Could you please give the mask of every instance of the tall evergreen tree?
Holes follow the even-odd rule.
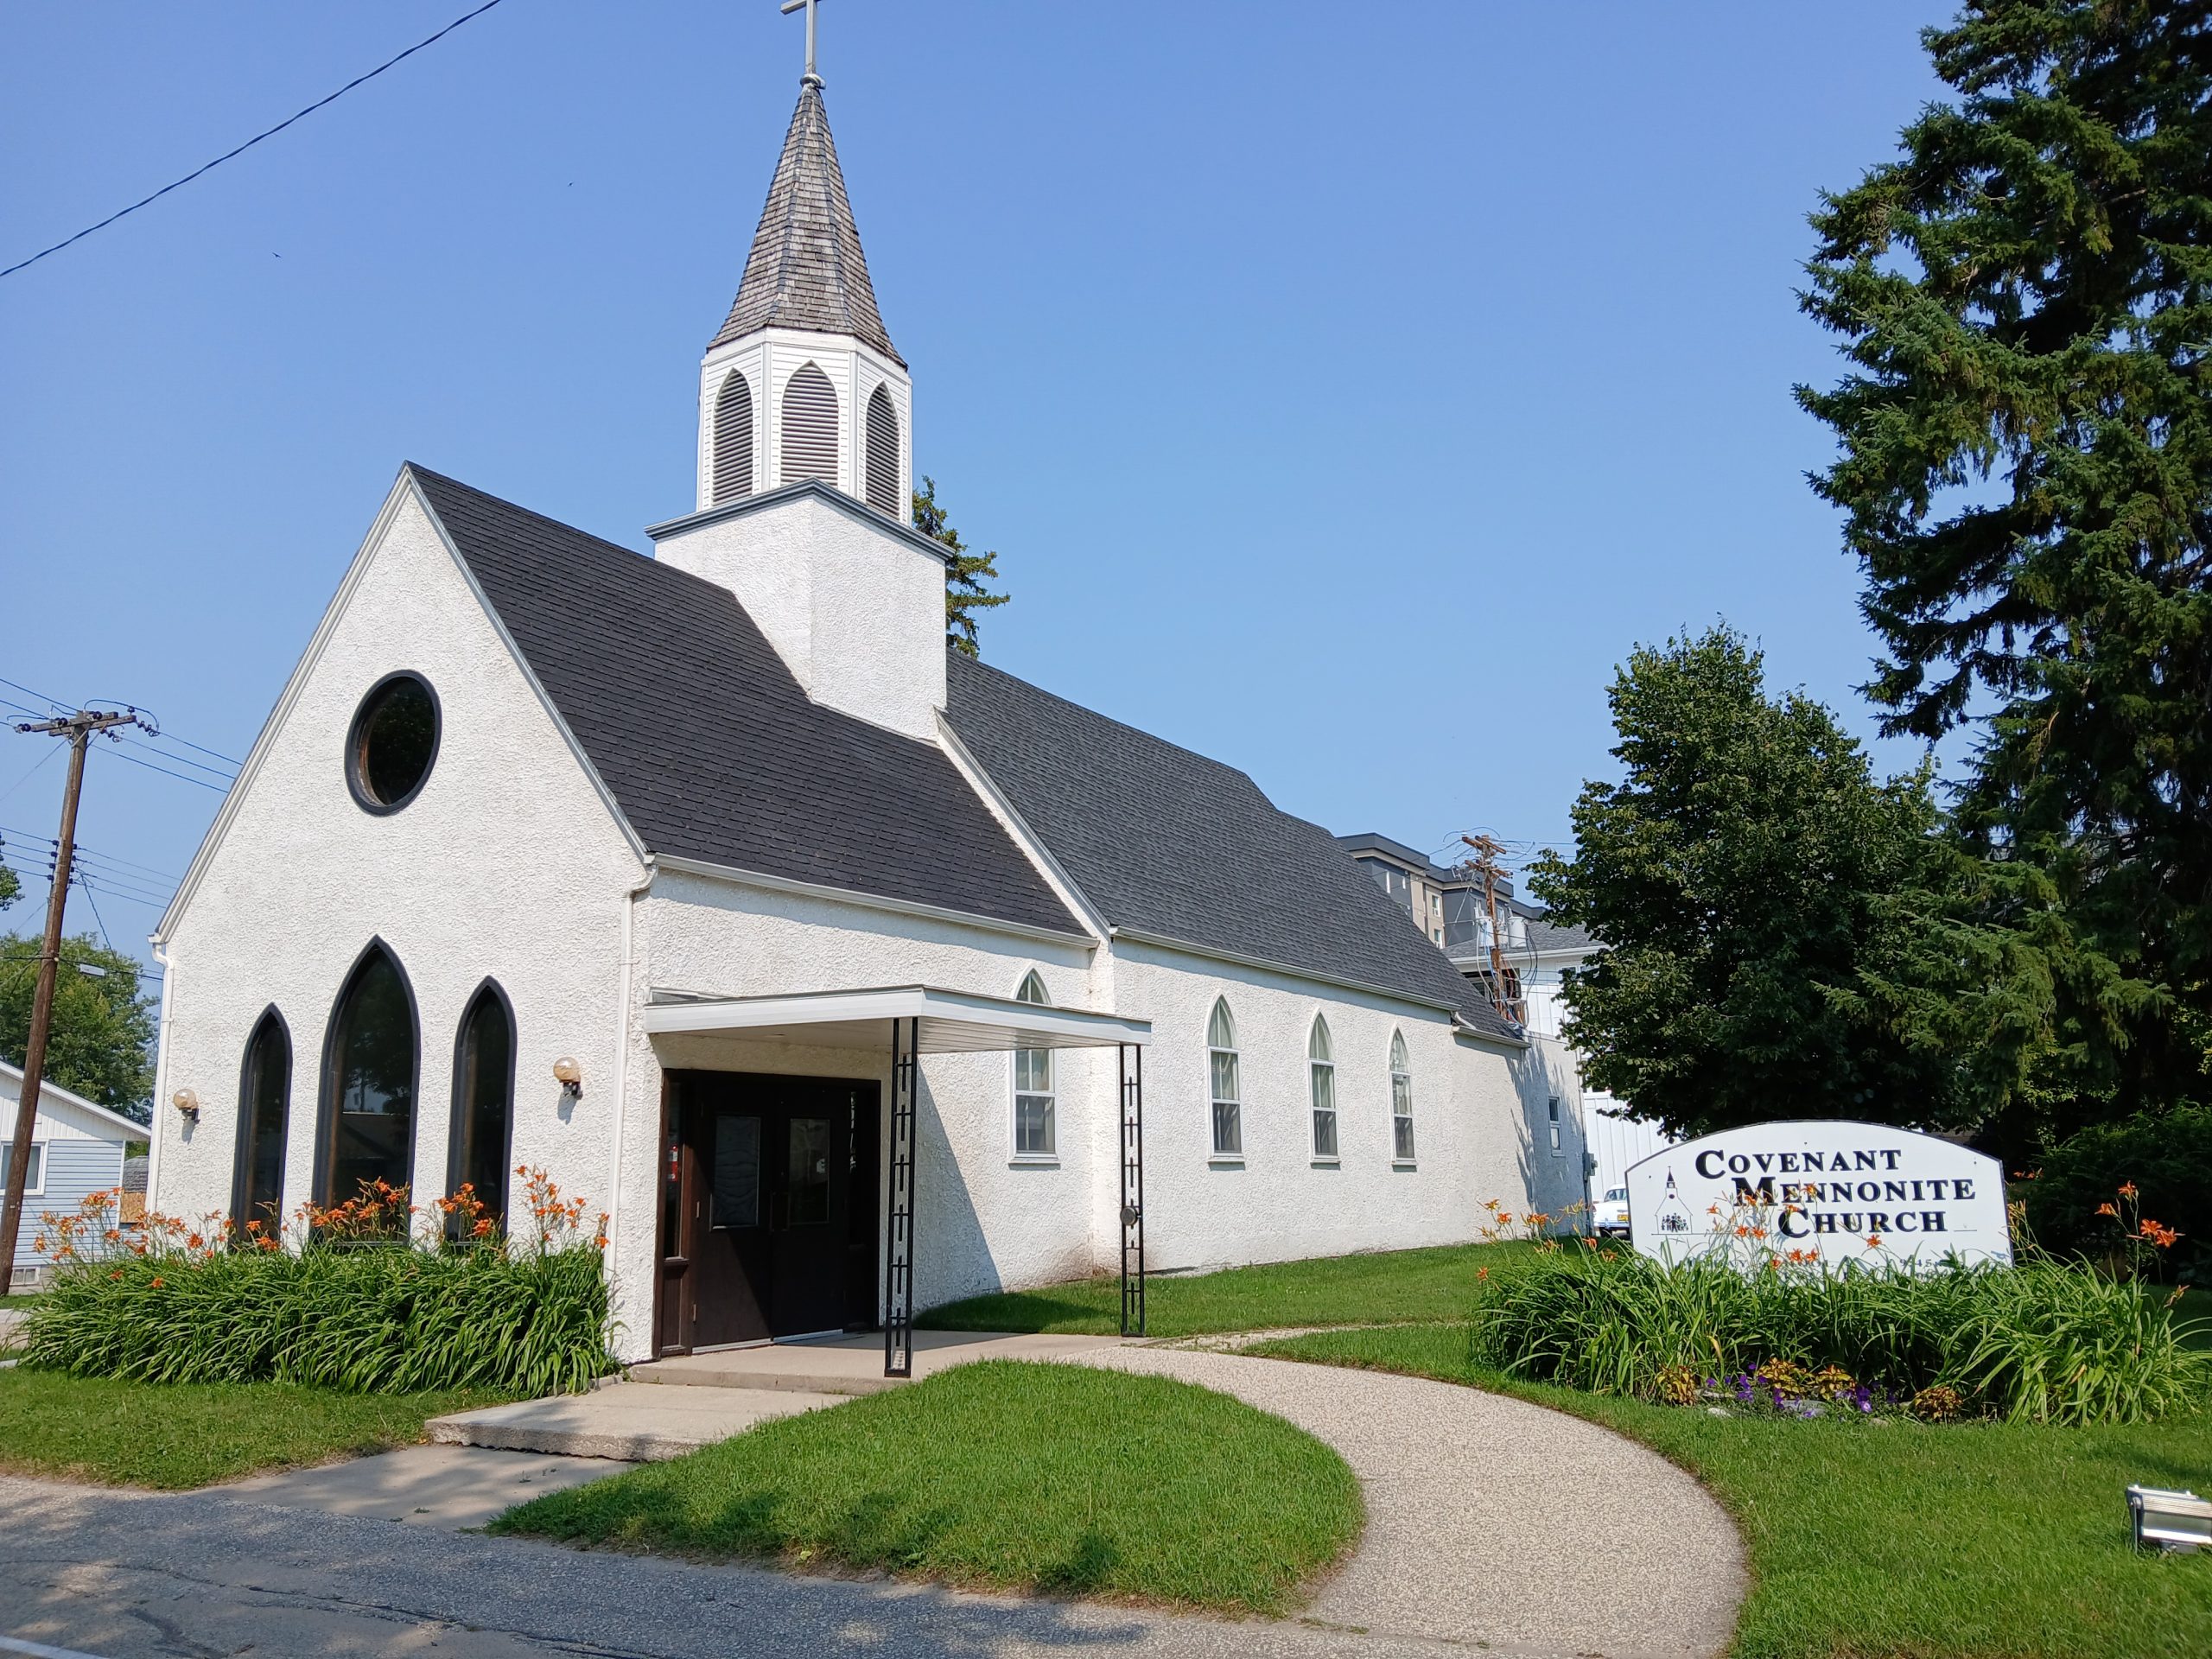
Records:
[[[925,474],[922,489],[912,494],[914,524],[922,532],[944,545],[951,552],[946,572],[947,642],[972,658],[980,656],[977,632],[978,613],[1007,603],[1010,594],[990,592],[984,585],[986,579],[996,580],[995,551],[977,554],[969,550],[950,523],[945,509],[936,499],[934,478]]]
[[[2050,957],[2062,1038],[2044,1080],[2056,1115],[2044,1125],[2206,1096],[2212,1034],[2212,6],[2201,0],[1976,0],[1924,41],[1955,100],[1930,107],[1902,133],[1901,156],[1823,203],[1805,309],[1837,334],[1853,371],[1828,390],[1797,389],[1802,404],[1835,430],[1841,453],[1815,486],[1846,512],[1846,539],[1865,570],[1861,607],[1887,650],[1870,690],[1891,731],[1932,738],[1966,725],[1978,734],[1955,817],[1973,850],[2046,880],[2065,923]]]
[[[1532,890],[1557,919],[1586,926],[1607,948],[1567,978],[1566,1034],[1582,1055],[1585,1081],[1627,1100],[1637,1116],[1688,1135],[1780,1117],[1846,1117],[1936,1128],[1967,1128],[2014,1086],[2019,1059],[2041,1037],[2038,987],[1968,913],[1970,862],[1941,838],[1928,769],[1884,783],[1828,710],[1800,693],[1768,696],[1760,655],[1725,627],[1634,652],[1610,690],[1623,780],[1586,785],[1573,810],[1574,856],[1548,854],[1530,868]]]

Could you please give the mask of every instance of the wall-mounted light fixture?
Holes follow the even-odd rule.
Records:
[[[563,1056],[555,1062],[552,1069],[554,1076],[562,1086],[563,1096],[569,1101],[580,1101],[582,1095],[582,1069],[579,1064],[573,1057]]]
[[[2133,1522],[2135,1542],[2138,1548],[2155,1547],[2167,1552],[2191,1553],[2212,1544],[2212,1503],[2197,1497],[2193,1491],[2157,1489],[2132,1484],[2126,1492]]]
[[[188,1087],[177,1090],[172,1096],[172,1103],[187,1122],[196,1126],[200,1116],[200,1103],[195,1091]]]

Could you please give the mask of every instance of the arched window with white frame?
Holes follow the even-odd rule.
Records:
[[[1210,1017],[1208,1033],[1213,1155],[1218,1158],[1242,1157],[1239,1059],[1234,1021],[1225,998],[1217,998]]]
[[[1407,1047],[1402,1032],[1394,1031],[1389,1050],[1389,1075],[1394,1137],[1394,1156],[1400,1162],[1412,1162],[1415,1158],[1413,1112],[1413,1087]]]
[[[1332,1045],[1325,1020],[1317,1014],[1310,1032],[1308,1051],[1313,1156],[1318,1160],[1336,1160],[1338,1155]]]
[[[1053,1051],[1048,1047],[1016,1049],[1014,1052],[1014,1152],[1017,1158],[1043,1160],[1056,1157],[1056,1084]],[[1026,976],[1016,995],[1017,1001],[1043,1006],[1050,1002],[1040,976],[1033,970]]]

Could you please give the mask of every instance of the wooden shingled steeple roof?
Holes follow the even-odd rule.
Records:
[[[849,335],[905,366],[882,322],[823,105],[819,81],[810,78],[802,88],[733,307],[708,350],[767,327],[777,327]]]

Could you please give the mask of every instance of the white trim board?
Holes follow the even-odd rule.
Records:
[[[1150,1021],[1108,1014],[1065,1009],[924,985],[911,985],[746,997],[702,996],[655,987],[641,1017],[647,1034],[779,1033],[804,1028],[847,1027],[845,1034],[868,1039],[841,1046],[874,1046],[877,1027],[908,1018],[921,1022],[918,1052],[976,1052],[1021,1048],[1096,1047],[1147,1045],[1153,1037]]]
[[[1011,937],[1096,949],[1100,941],[1085,934],[1021,923],[923,902],[817,883],[679,856],[659,855],[655,859],[657,868],[768,891],[818,899],[887,913],[949,922]]]

